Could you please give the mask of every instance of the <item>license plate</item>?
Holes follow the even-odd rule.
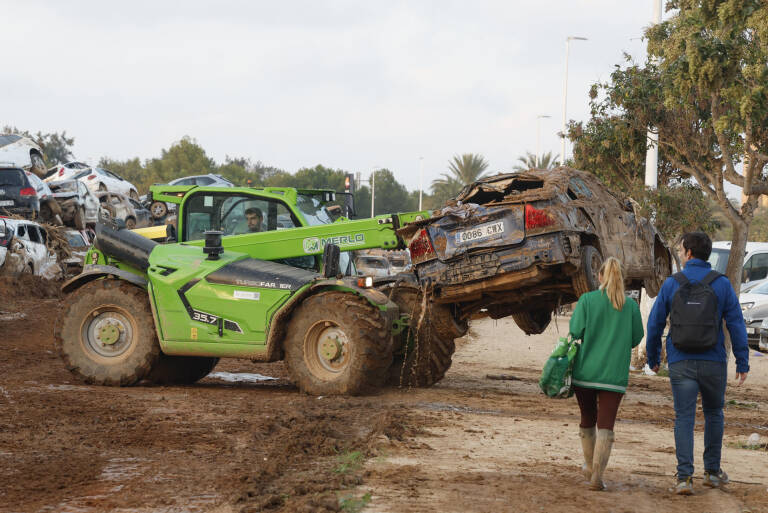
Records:
[[[456,234],[456,243],[459,244],[468,243],[493,237],[504,233],[504,221],[497,221],[499,222],[488,223],[469,230],[461,231]]]
[[[14,205],[14,201],[12,200],[3,200],[1,201],[0,202],[0,206],[12,206]]]

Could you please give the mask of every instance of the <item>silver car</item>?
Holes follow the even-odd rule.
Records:
[[[27,171],[31,171],[38,177],[43,178],[47,172],[41,149],[34,141],[26,137],[15,134],[0,135],[0,164],[9,167],[17,167]]]
[[[73,226],[79,230],[83,230],[89,224],[94,224],[99,221],[100,205],[98,198],[81,182],[77,180],[66,180],[48,183],[53,197],[57,202],[61,211],[62,221],[69,226]]]

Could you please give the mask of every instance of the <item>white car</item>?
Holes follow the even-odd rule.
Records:
[[[76,161],[73,161],[57,165],[49,169],[44,179],[46,182],[59,181],[65,180],[71,178],[75,175],[85,170],[90,169],[91,166],[85,163]]]
[[[71,250],[71,256],[62,262],[62,266],[66,275],[68,276],[77,274],[82,271],[86,255],[90,245],[89,237],[85,231],[71,230],[67,230],[65,234]]]
[[[82,182],[94,193],[101,191],[107,191],[120,193],[133,199],[138,201],[139,197],[136,186],[116,174],[102,168],[94,167],[87,170],[82,171],[74,176],[73,178]]]
[[[47,244],[48,235],[45,229],[37,223],[32,221],[12,219],[3,219],[9,233],[13,238],[9,245],[4,264],[5,266],[12,265],[16,272],[27,273],[37,275],[43,275],[47,269],[56,264],[56,256],[54,252],[48,249]]]
[[[754,281],[768,278],[768,243],[758,242],[747,242],[742,267],[742,283],[750,283]],[[712,265],[712,269],[724,274],[726,269],[727,263],[730,253],[731,241],[718,241],[713,243],[711,256],[708,261]]]
[[[750,288],[748,291],[740,293],[739,300],[742,310],[745,311],[764,304],[768,304],[768,282],[766,282]]]
[[[7,167],[17,167],[27,171],[32,171],[37,176],[42,178],[47,172],[44,161],[43,154],[39,146],[29,138],[14,134],[0,135],[0,164]]]

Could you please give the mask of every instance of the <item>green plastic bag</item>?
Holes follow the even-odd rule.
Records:
[[[544,366],[541,377],[539,381],[539,387],[548,397],[557,398],[567,398],[573,396],[572,373],[573,367],[576,355],[581,345],[572,339],[569,334],[568,338],[560,337],[553,351]]]

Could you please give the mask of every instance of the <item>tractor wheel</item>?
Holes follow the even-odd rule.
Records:
[[[403,331],[396,340],[393,363],[388,372],[387,384],[393,386],[404,386],[427,387],[439,382],[450,368],[455,347],[454,339],[463,336],[467,330],[466,324],[457,321],[447,306],[424,301],[424,295],[418,287],[399,284],[391,292],[390,299],[398,305],[401,315],[406,314],[410,316],[410,326]],[[422,314],[426,305],[426,314]]]
[[[153,218],[157,220],[164,218],[168,213],[168,207],[165,202],[157,201],[153,201],[151,204],[149,209]]]
[[[352,294],[334,291],[320,293],[305,300],[294,312],[287,327],[284,343],[285,359],[291,378],[303,392],[314,395],[361,395],[375,390],[383,384],[392,360],[392,345],[390,328],[376,308],[363,298]]]
[[[176,356],[161,354],[160,356],[145,379],[151,383],[160,385],[183,384],[193,384],[208,375],[214,369],[220,358],[210,357]]]
[[[538,309],[536,310],[528,311],[512,314],[512,318],[520,329],[527,335],[533,335],[543,333],[550,322],[552,317],[552,310],[548,309]]]
[[[74,216],[74,224],[77,230],[83,230],[86,228],[85,217],[85,209],[83,206],[79,206],[76,210]]]
[[[161,353],[155,330],[154,323],[146,291],[119,280],[101,279],[86,284],[68,297],[68,305],[57,321],[55,329],[55,343],[68,369],[88,383],[115,386],[123,386],[135,384],[148,375]]]
[[[599,281],[598,277],[599,271],[603,263],[603,257],[595,247],[588,245],[581,246],[581,268],[573,278],[573,283],[574,293],[578,299],[582,294],[599,289]]]

